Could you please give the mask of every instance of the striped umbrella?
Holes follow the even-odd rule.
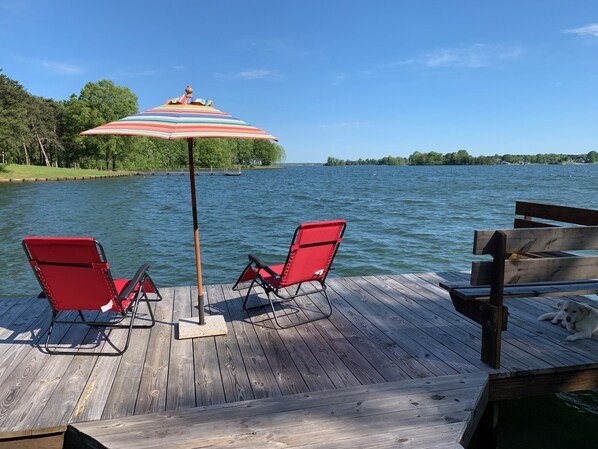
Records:
[[[103,134],[118,135],[146,136],[167,139],[192,138],[242,138],[276,140],[276,138],[257,128],[250,125],[243,121],[213,107],[193,104],[166,104],[98,127],[81,133],[81,135]]]
[[[168,139],[186,138],[188,142],[190,184],[194,232],[194,239],[198,288],[199,325],[187,326],[195,320],[185,318],[179,321],[179,338],[214,335],[226,333],[226,327],[221,316],[209,315],[207,323],[204,308],[204,295],[201,268],[201,262],[193,156],[193,138],[221,138],[278,140],[273,136],[234,117],[213,107],[211,101],[190,98],[190,94],[167,102],[161,106],[82,132],[81,135],[117,135],[144,136]]]

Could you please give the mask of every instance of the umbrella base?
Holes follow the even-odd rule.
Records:
[[[178,340],[184,339],[205,337],[221,335],[227,334],[227,327],[223,315],[205,315],[205,325],[199,325],[199,321],[198,317],[183,318],[179,319],[178,328]]]

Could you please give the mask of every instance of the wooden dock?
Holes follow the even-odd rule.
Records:
[[[275,328],[264,308],[243,313],[240,294],[231,290],[231,285],[206,286],[207,312],[224,314],[230,332],[225,336],[188,340],[176,340],[177,319],[195,314],[195,287],[161,288],[165,300],[155,304],[156,326],[150,330],[135,329],[129,349],[122,357],[72,356],[50,356],[43,353],[39,344],[51,318],[47,302],[34,297],[0,300],[0,447],[12,439],[62,433],[71,425],[68,438],[97,438],[97,447],[133,447],[146,436],[144,448],[154,439],[172,447],[198,446],[208,428],[212,436],[244,448],[279,439],[289,447],[304,440],[309,447],[337,438],[339,447],[349,428],[356,431],[350,438],[360,438],[376,447],[391,446],[404,437],[411,447],[456,447],[467,444],[485,402],[562,391],[598,389],[598,347],[596,339],[565,342],[566,330],[536,318],[553,308],[556,298],[529,298],[507,302],[510,310],[509,328],[504,334],[501,369],[492,369],[479,360],[480,328],[455,311],[447,293],[438,287],[438,281],[465,278],[462,273],[429,273],[328,279],[329,293],[335,310],[330,319],[283,330]],[[57,328],[52,340],[69,347],[85,338],[87,349],[99,350],[113,343],[120,343],[126,332],[76,327]],[[283,307],[288,320],[296,320],[301,312],[290,303]],[[315,306],[308,297],[301,300],[308,316]],[[366,429],[374,423],[379,440],[373,439]],[[444,443],[431,444],[436,435],[445,435]],[[118,434],[129,443],[114,442]],[[269,433],[271,419],[277,423]],[[119,430],[110,429],[117,421]]]

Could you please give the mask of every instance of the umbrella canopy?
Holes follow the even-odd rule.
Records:
[[[199,325],[206,325],[206,319],[204,309],[203,286],[201,270],[201,262],[194,169],[193,144],[194,138],[236,138],[271,140],[278,140],[273,136],[243,121],[217,109],[212,106],[213,102],[189,97],[193,90],[188,86],[186,90],[187,95],[169,101],[164,105],[82,132],[81,135],[116,135],[145,136],[166,139],[177,139],[184,138],[188,140],[189,163],[189,171],[191,194],[198,289]],[[183,318],[179,323],[179,338],[189,338],[195,336],[216,335],[208,330],[197,333],[188,330],[182,331],[184,321],[186,330],[189,320]],[[208,329],[214,325],[202,326]]]
[[[81,133],[81,135],[103,134],[116,135],[146,136],[167,139],[190,138],[240,138],[277,140],[275,137],[243,121],[213,107],[196,104],[166,104],[161,106],[115,121]]]

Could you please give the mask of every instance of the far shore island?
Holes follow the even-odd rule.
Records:
[[[586,154],[566,154],[544,153],[524,155],[514,155],[510,154],[487,156],[472,156],[465,149],[455,152],[443,154],[435,151],[425,152],[416,151],[407,157],[400,157],[387,156],[380,159],[368,159],[346,160],[329,157],[324,165],[329,166],[368,165],[483,165],[509,165],[513,164],[524,165],[534,164],[539,165],[584,164],[598,164],[598,152],[594,150],[590,151]]]

